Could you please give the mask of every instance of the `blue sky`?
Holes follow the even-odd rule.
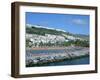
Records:
[[[58,14],[44,13],[40,13],[26,12],[26,24],[37,25],[39,25],[51,28],[60,29],[67,31],[71,33],[78,34],[84,34],[89,35],[89,28],[90,24],[89,26],[90,19],[90,16],[88,15],[83,15],[69,14]]]

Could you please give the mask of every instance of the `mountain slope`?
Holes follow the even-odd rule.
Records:
[[[43,26],[42,28],[42,26],[34,25],[27,25],[26,28],[26,33],[28,34],[32,34],[43,35],[44,37],[45,34],[58,35],[62,36],[66,38],[68,38],[68,36],[73,37],[78,39],[81,38],[79,39],[89,40],[89,35],[78,34],[74,34],[67,32],[66,32],[63,30],[57,29],[53,29],[47,28]]]

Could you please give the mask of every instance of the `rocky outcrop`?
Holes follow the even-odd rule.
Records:
[[[89,54],[89,48],[83,47],[63,47],[65,48],[61,48],[63,49],[62,52],[56,52],[58,53],[54,52],[42,53],[43,52],[37,53],[32,53],[29,51],[26,52],[26,66],[32,65],[35,66],[33,65],[43,64],[51,62],[55,62],[64,60],[67,59],[65,60],[69,59],[80,58],[78,57],[88,56]],[[49,48],[48,50],[50,50]]]

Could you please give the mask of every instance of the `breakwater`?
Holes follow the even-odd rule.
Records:
[[[75,59],[76,58],[80,58],[85,56],[89,56],[89,48],[85,47],[65,47],[59,48],[61,47],[57,48],[48,48],[44,49],[46,48],[42,48],[38,49],[40,48],[36,49],[27,49],[26,52],[26,66],[33,66],[38,65],[36,66],[48,63],[57,62],[65,60]]]

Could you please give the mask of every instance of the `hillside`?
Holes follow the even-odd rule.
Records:
[[[87,35],[77,34],[73,34],[60,29],[55,29],[42,26],[33,25],[29,26],[30,25],[26,26],[26,47],[59,47],[57,46],[61,47],[74,45],[75,46],[89,47],[89,36]]]
[[[89,35],[83,35],[83,34],[73,34],[69,32],[66,32],[64,30],[60,30],[60,29],[59,30],[58,29],[49,29],[49,28],[41,27],[36,25],[32,25],[30,26],[28,25],[26,26],[26,32],[27,34],[37,34],[37,35],[42,35],[45,36],[45,34],[58,35],[65,37],[65,38],[68,38],[68,36],[75,37],[75,38],[79,38],[84,40],[89,40]],[[65,36],[64,35],[65,35]]]

